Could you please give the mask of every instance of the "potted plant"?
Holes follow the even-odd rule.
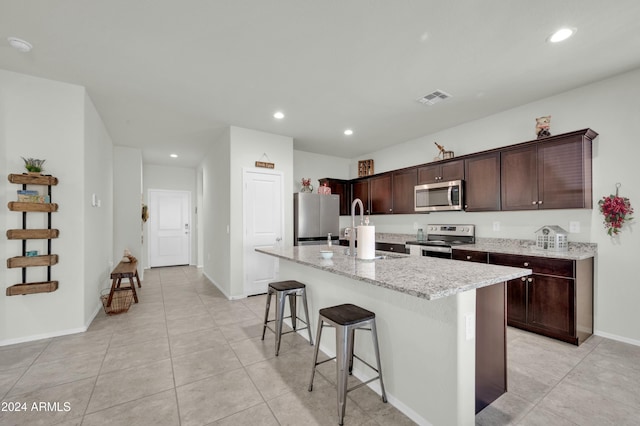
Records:
[[[43,170],[43,164],[44,164],[46,160],[42,160],[31,158],[26,158],[22,157],[23,161],[24,159],[25,167],[29,174],[36,174],[40,175]]]

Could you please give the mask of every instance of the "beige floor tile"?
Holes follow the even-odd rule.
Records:
[[[249,377],[242,368],[231,372],[219,375],[183,386],[177,388],[178,401],[181,421],[181,426],[198,426],[208,424],[245,410],[263,402],[260,394],[251,381]]]
[[[27,370],[28,366],[9,370],[4,370],[0,371],[0,400],[8,393],[13,386]]]
[[[113,426],[151,425],[156,426],[180,426],[176,396],[174,388],[166,391],[109,408],[88,415],[84,417],[83,426],[102,426],[106,425]]]
[[[162,322],[163,323],[150,323],[152,324],[139,323],[136,327],[127,329],[119,329],[114,334],[111,341],[110,347],[131,345],[132,344],[136,344],[168,337],[168,335],[166,323]]]
[[[238,413],[212,423],[211,426],[279,426],[279,424],[271,412],[271,411],[265,402],[258,405],[247,409]]]
[[[4,347],[0,347],[0,371],[13,369],[21,367],[29,367],[35,360],[46,348],[50,342],[50,338],[42,341],[12,345]]]
[[[634,408],[594,392],[566,383],[559,383],[537,406],[564,418],[569,419],[582,426],[597,426],[610,425],[614,426],[631,425],[637,425],[640,418],[640,409]]]
[[[526,414],[535,406],[530,402],[525,400],[514,394],[507,392],[476,415],[476,425],[480,426],[499,425],[514,425],[526,416]]]
[[[104,355],[110,342],[113,332],[109,330],[92,333],[80,333],[56,338],[52,339],[50,343],[37,359],[35,363],[52,361],[58,359],[76,356],[78,355],[92,353],[97,356]]]
[[[242,368],[242,365],[229,345],[225,344],[211,349],[173,358],[173,366],[176,387],[206,378],[216,375]]]
[[[13,396],[7,399],[6,402],[18,402],[26,407],[24,411],[0,412],[0,425],[26,425],[30,426],[51,425],[64,421],[74,419],[83,415],[88,403],[95,382],[95,378],[90,378]]]
[[[235,301],[230,303],[232,304],[221,306],[214,306],[209,308],[209,312],[216,323],[220,326],[227,325],[243,321],[259,319],[261,318],[239,301]]]
[[[270,340],[267,336],[263,342],[260,337],[229,343],[243,365],[246,366],[275,357],[275,347],[272,335]],[[281,348],[280,354],[286,353],[286,348]]]
[[[311,357],[301,357],[296,352],[283,354],[245,367],[247,372],[265,400],[269,400],[281,395],[291,392],[295,393],[300,392],[307,391],[311,372]]]
[[[97,376],[99,370],[104,356],[97,356],[93,354],[86,354],[48,362],[37,363],[31,366],[13,387],[8,395],[17,395],[84,379]]]
[[[562,417],[543,408],[535,407],[518,423],[518,426],[577,426],[577,424],[568,419]]]
[[[204,312],[192,316],[188,316],[177,318],[167,318],[167,324],[168,332],[170,336],[178,335],[195,331],[206,330],[212,331],[219,328],[204,307]]]
[[[114,371],[148,365],[148,364],[170,358],[169,344],[166,336],[158,339],[122,346],[115,346],[109,348],[104,359],[100,373],[101,375]]]
[[[145,366],[111,372],[99,376],[96,383],[89,405],[87,409],[87,413],[91,413],[105,409],[121,403],[127,402],[151,395],[163,391],[174,388],[173,374],[170,360],[164,360],[155,363],[151,363]]]
[[[221,330],[212,328],[174,335],[170,335],[169,338],[171,353],[171,357],[177,357],[210,349],[220,346],[228,344]]]
[[[220,326],[218,327],[228,342],[235,342],[261,336],[262,335],[263,321],[257,318],[226,325]]]

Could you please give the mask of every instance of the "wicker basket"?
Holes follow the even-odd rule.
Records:
[[[128,287],[121,288],[116,288],[110,306],[107,306],[110,290],[108,289],[103,290],[100,297],[104,310],[107,315],[113,315],[123,313],[128,311],[133,301],[133,291]]]

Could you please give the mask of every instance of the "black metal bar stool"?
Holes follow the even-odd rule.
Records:
[[[309,334],[309,341],[312,346],[313,342],[309,325],[309,317],[306,293],[306,286],[298,281],[290,280],[286,281],[274,282],[269,284],[268,289],[262,336],[263,341],[267,327],[275,333],[276,343],[275,355],[278,356],[282,334],[286,334],[297,331],[307,329]],[[277,299],[275,320],[268,320],[271,298],[274,293]],[[297,297],[302,297],[304,311],[306,317],[304,321],[297,317]],[[287,318],[291,318],[292,326],[293,330],[282,333],[283,320]],[[291,315],[284,318],[285,299],[288,295],[289,297]],[[297,326],[298,320],[304,323],[306,327],[298,328]],[[276,329],[275,330],[267,325],[271,322],[275,322]]]
[[[375,313],[369,311],[353,304],[344,304],[320,310],[317,333],[317,342],[314,352],[313,366],[308,390],[312,391],[314,378],[317,365],[336,359],[337,363],[337,397],[339,425],[343,424],[345,412],[347,393],[371,382],[379,379],[383,402],[387,403],[387,399],[382,376],[378,342],[375,320]],[[370,330],[377,363],[377,369],[356,355],[354,353],[355,330]],[[321,362],[317,362],[322,330],[325,322],[336,330],[336,357]],[[370,379],[347,390],[348,375],[352,374],[354,357],[378,373],[376,377]]]

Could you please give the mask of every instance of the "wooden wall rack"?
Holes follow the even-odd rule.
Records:
[[[59,230],[51,228],[52,219],[51,214],[58,210],[58,205],[54,203],[41,203],[15,202],[8,202],[8,210],[22,213],[22,229],[13,229],[7,230],[6,235],[9,240],[22,240],[22,255],[7,259],[7,268],[22,268],[22,283],[11,286],[6,289],[6,296],[22,295],[56,291],[58,287],[58,281],[51,280],[51,266],[58,264],[58,254],[51,254],[51,240],[59,237]],[[8,178],[9,182],[22,185],[22,189],[26,190],[28,185],[36,185],[47,186],[50,202],[52,193],[51,187],[58,184],[58,179],[52,176],[37,174],[10,174]],[[27,229],[27,213],[47,213],[47,229]],[[27,240],[35,240],[33,239],[47,240],[47,255],[27,256]],[[47,267],[47,281],[39,282],[27,282],[27,267]]]

